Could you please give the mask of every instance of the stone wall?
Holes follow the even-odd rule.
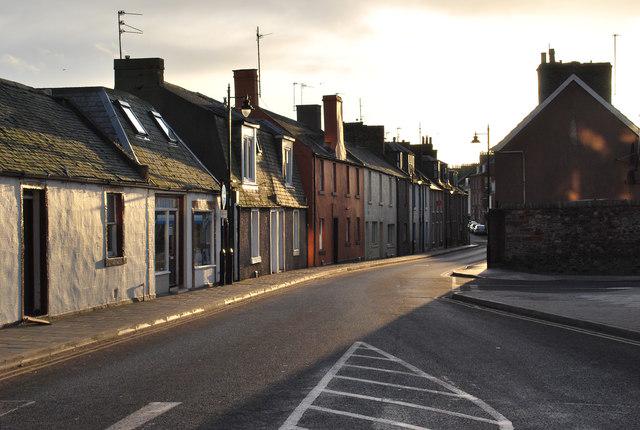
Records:
[[[489,228],[489,266],[518,270],[551,273],[624,275],[640,273],[640,201],[585,201],[579,202],[505,207],[491,210]]]

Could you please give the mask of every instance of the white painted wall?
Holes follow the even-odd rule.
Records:
[[[6,324],[17,321],[20,317],[21,299],[20,289],[21,279],[21,215],[19,211],[20,193],[20,183],[18,179],[0,177],[0,325]]]
[[[153,209],[153,195],[144,189],[102,187],[97,185],[54,182],[48,182],[46,187],[49,225],[48,246],[49,299],[49,315],[58,315],[141,297],[146,291],[155,296],[154,278],[148,273],[150,253],[146,249],[153,250],[153,237],[146,228],[151,217],[148,212]],[[123,192],[124,204],[124,252],[127,262],[121,266],[105,267],[104,260],[106,252],[104,199],[106,191]]]
[[[395,177],[374,170],[364,169],[364,195],[365,199],[364,203],[365,215],[365,259],[372,259],[382,258],[397,255],[397,233],[398,229],[397,220],[397,185]],[[372,239],[372,222],[378,222],[378,230],[382,229],[383,244]],[[391,238],[388,237],[388,224],[394,224],[393,234]],[[392,185],[391,194],[389,191],[389,178],[392,178]],[[382,180],[382,200],[380,197],[380,180]],[[369,192],[371,188],[371,201],[368,200]],[[368,179],[371,175],[371,181]]]

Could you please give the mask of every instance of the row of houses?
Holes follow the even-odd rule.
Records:
[[[312,266],[404,255],[469,243],[465,232],[467,195],[455,185],[454,174],[439,160],[429,138],[417,145],[385,140],[384,127],[343,122],[341,96],[324,96],[322,105],[298,105],[295,120],[260,107],[256,69],[234,70],[235,107],[164,81],[164,62],[161,58],[126,59],[114,60],[115,88],[94,87],[37,89],[0,79],[0,240],[3,244],[0,253],[0,325],[10,324],[28,316],[56,316],[130,301],[147,300],[160,295]],[[247,117],[241,108],[248,98],[254,107]]]

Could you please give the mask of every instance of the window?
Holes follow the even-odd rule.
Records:
[[[371,170],[369,170],[367,171],[368,181],[368,200],[369,204],[371,204],[372,198],[372,174]]]
[[[175,133],[169,126],[159,112],[151,111],[152,114],[156,122],[170,142],[174,143],[178,141],[177,135]]]
[[[251,247],[251,264],[253,264],[261,262],[260,249],[260,233],[259,229],[260,225],[260,211],[254,208],[251,212],[250,237]]]
[[[324,164],[324,160],[320,160],[320,191],[324,191],[325,189],[325,179]]]
[[[393,206],[394,195],[393,190],[393,178],[391,177],[389,177],[389,206]]]
[[[390,245],[392,245],[394,241],[395,225],[393,224],[388,224],[387,227],[387,243]]]
[[[293,255],[299,255],[300,251],[300,229],[299,210],[293,210],[293,217],[292,224],[293,232],[292,236],[293,246]]]
[[[134,113],[129,103],[121,100],[118,100],[119,105],[125,114],[130,123],[135,129],[137,134],[144,136],[147,136],[148,134]]]
[[[206,211],[208,212],[193,212],[192,232],[193,254],[193,266],[206,266],[212,264],[212,233],[213,219],[212,212]]]
[[[333,165],[332,164],[333,173],[332,171],[333,179],[333,192],[336,193],[337,193],[337,168],[336,163],[332,163]]]
[[[348,216],[346,220],[345,239],[345,243],[348,244],[350,243],[350,234],[351,224],[351,220]]]
[[[377,244],[378,234],[378,223],[374,221],[373,223],[372,221],[372,242],[373,244]]]
[[[350,183],[350,166],[346,166],[346,194],[350,194],[351,190]]]
[[[242,175],[244,183],[255,184],[256,182],[256,129],[249,127],[242,126]]]
[[[360,195],[360,185],[359,172],[359,168],[356,168],[355,170],[356,182],[356,186],[355,195],[358,196]]]
[[[107,258],[123,257],[123,198],[121,193],[106,193],[106,242]]]
[[[289,186],[292,185],[293,167],[293,155],[292,142],[282,139],[282,173],[285,184]]]
[[[318,248],[320,251],[324,250],[323,235],[324,237],[324,218],[320,218],[319,222],[318,239]]]
[[[355,243],[358,244],[360,243],[360,217],[357,217],[356,220],[355,240]]]
[[[378,183],[379,189],[379,202],[381,206],[383,202],[383,187],[382,183],[383,181],[383,177],[382,173],[379,173],[379,185]]]

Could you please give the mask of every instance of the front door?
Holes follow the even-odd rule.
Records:
[[[169,289],[181,285],[181,266],[180,262],[181,258],[180,249],[181,240],[180,228],[182,216],[180,211],[182,200],[178,197],[164,197],[156,196],[155,221],[155,263],[156,285],[156,294],[161,295],[169,293]]]
[[[48,295],[46,261],[46,207],[44,203],[44,190],[24,189],[23,194],[23,279],[23,315],[28,316],[46,315],[48,311]]]
[[[338,258],[339,238],[339,225],[338,218],[333,218],[333,228],[332,233],[333,245],[333,262],[336,263],[338,262]]]
[[[285,270],[285,237],[284,228],[285,222],[283,210],[272,210],[270,213],[270,267],[271,273],[277,273]]]

